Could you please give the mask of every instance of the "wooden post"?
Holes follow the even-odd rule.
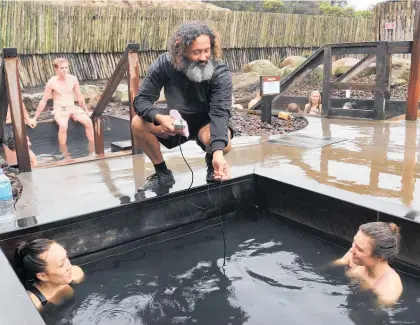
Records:
[[[389,92],[389,85],[390,63],[390,56],[388,53],[388,43],[384,41],[378,43],[376,51],[376,77],[374,106],[375,116],[375,120],[385,120],[386,97]]]
[[[116,68],[109,80],[95,108],[92,113],[91,117],[93,122],[94,130],[95,154],[104,154],[104,140],[103,135],[101,115],[102,115],[111,98],[126,72],[128,67],[128,60],[129,44],[125,50],[125,51]]]
[[[414,2],[415,10],[414,30],[413,35],[413,40],[411,56],[411,64],[409,81],[408,92],[406,120],[413,121],[417,120],[420,92],[420,2]]]
[[[3,149],[4,127],[4,123],[6,118],[7,112],[7,107],[8,103],[7,92],[6,79],[4,65],[4,61],[3,59],[1,64],[0,71],[0,137],[1,141],[0,146],[0,153],[3,153]]]
[[[104,154],[104,142],[103,123],[102,116],[96,116],[94,117],[93,117],[94,137],[95,153],[98,154]]]
[[[139,50],[139,44],[129,44],[128,63],[128,84],[129,88],[128,90],[129,94],[130,108],[130,130],[132,146],[132,154],[138,154],[142,153],[142,149],[136,148],[134,138],[132,131],[131,124],[132,118],[135,116],[134,105],[133,101],[138,92],[140,83],[139,60],[138,52]]]
[[[272,106],[272,101],[273,97],[271,96],[263,96],[262,98],[261,117],[262,122],[268,123],[271,124]]]
[[[23,115],[23,109],[27,109],[22,106],[22,101],[19,77],[17,55],[17,48],[5,48],[3,51],[4,65],[10,109],[16,148],[17,161],[21,172],[31,172],[31,167],[26,132],[26,127]]]
[[[272,113],[272,102],[274,98],[280,94],[281,88],[281,76],[260,76],[260,93],[262,98],[261,115],[261,120],[266,123],[271,124],[272,118],[271,119]]]
[[[324,51],[324,58],[323,75],[323,79],[322,102],[322,115],[324,116],[328,116],[329,114],[330,102],[330,90],[331,84],[332,62],[332,50],[330,46],[325,46]]]

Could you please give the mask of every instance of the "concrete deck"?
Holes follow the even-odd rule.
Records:
[[[237,177],[253,173],[285,182],[363,205],[376,207],[378,211],[388,212],[392,210],[394,215],[404,216],[410,210],[420,210],[420,153],[416,152],[420,123],[359,121],[328,119],[309,117],[309,127],[296,133],[283,136],[263,137],[234,137],[232,152],[226,157],[232,168],[232,177]],[[129,155],[77,164],[36,170],[20,175],[24,188],[23,194],[16,207],[19,219],[18,226],[22,227],[50,222],[117,206],[121,204],[142,200],[155,196],[155,193],[136,194],[136,190],[154,170],[150,160],[142,155],[134,156]],[[173,170],[176,183],[170,192],[187,189],[191,181],[191,173],[181,157],[179,147],[171,150],[166,150],[164,155],[168,166]],[[201,149],[193,141],[182,145],[184,155],[194,171],[194,186],[205,185],[205,165]],[[420,217],[415,217],[416,221],[420,221]]]

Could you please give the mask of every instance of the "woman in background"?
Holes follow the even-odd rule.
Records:
[[[322,113],[322,102],[321,95],[319,91],[312,91],[309,97],[309,101],[305,106],[304,111],[306,114],[315,115],[321,115]]]

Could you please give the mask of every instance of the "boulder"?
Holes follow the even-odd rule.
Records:
[[[129,103],[128,86],[129,85],[123,84],[119,84],[117,88],[112,97],[112,100],[116,102],[122,102],[120,103],[125,104]]]
[[[332,75],[336,76],[340,76],[343,74],[359,62],[360,60],[355,58],[347,57],[349,58],[344,58],[337,60],[332,63]]]
[[[400,79],[404,80],[408,82],[409,80],[411,64],[411,60],[401,58],[397,57],[393,57],[395,58],[392,58],[392,62],[391,79],[395,80]]]
[[[252,99],[248,104],[248,109],[250,109],[261,100],[261,96],[258,94],[256,98]]]
[[[280,69],[280,75],[282,78],[287,76],[295,70],[295,67],[289,66],[285,66]]]
[[[104,89],[104,87],[97,86],[95,85],[81,85],[80,88],[81,92],[84,97],[85,101],[88,102],[92,99],[96,97],[101,95]],[[77,101],[76,95],[75,97],[74,95],[74,100]]]
[[[36,93],[32,94],[22,94],[22,100],[28,112],[35,111],[37,107],[39,102],[42,98],[43,97],[43,93]],[[51,97],[50,99],[48,99],[46,107],[52,107],[53,105],[53,101]]]
[[[243,68],[243,72],[245,73],[254,72],[258,74],[259,75],[276,76],[280,75],[280,69],[279,69],[273,64],[268,60],[256,60],[246,64]]]
[[[336,68],[334,72],[334,76],[339,77],[345,73],[350,69],[351,69],[351,67],[343,66]]]
[[[306,61],[306,58],[302,56],[288,56],[281,62],[280,67],[291,67],[295,68],[299,66],[305,61]]]
[[[410,71],[411,65],[411,60],[397,57],[393,57],[392,59],[391,80],[397,80],[399,79],[404,80],[408,82],[409,80]],[[376,65],[374,62],[358,74],[358,77],[366,77],[372,75],[376,73]]]
[[[232,76],[233,89],[234,91],[247,89],[247,91],[252,88],[255,90],[259,85],[260,80],[260,76],[258,73],[254,72],[250,72],[246,73],[240,74]]]
[[[402,79],[394,79],[396,80],[392,80],[391,85],[393,87],[405,85],[408,83],[406,80]]]

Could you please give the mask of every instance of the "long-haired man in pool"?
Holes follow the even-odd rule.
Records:
[[[221,47],[220,40],[215,30],[200,21],[188,21],[179,28],[170,39],[168,43],[169,51],[159,56],[151,66],[134,100],[134,106],[137,114],[132,121],[132,127],[136,146],[140,147],[151,160],[154,165],[156,173],[149,177],[139,191],[151,190],[156,191],[163,187],[171,187],[175,182],[172,172],[167,168],[161,152],[160,143],[170,149],[192,139],[196,140],[198,145],[206,152],[205,159],[207,166],[207,182],[230,179],[230,168],[224,156],[231,148],[230,141],[233,135],[233,130],[229,127],[230,111],[232,100],[232,84],[231,75],[226,65],[220,61],[221,55]],[[189,138],[183,135],[183,131],[175,129],[174,125],[175,119],[168,114],[170,109],[177,110],[187,123],[190,134]],[[158,99],[163,86],[168,109],[157,108],[154,104]]]

